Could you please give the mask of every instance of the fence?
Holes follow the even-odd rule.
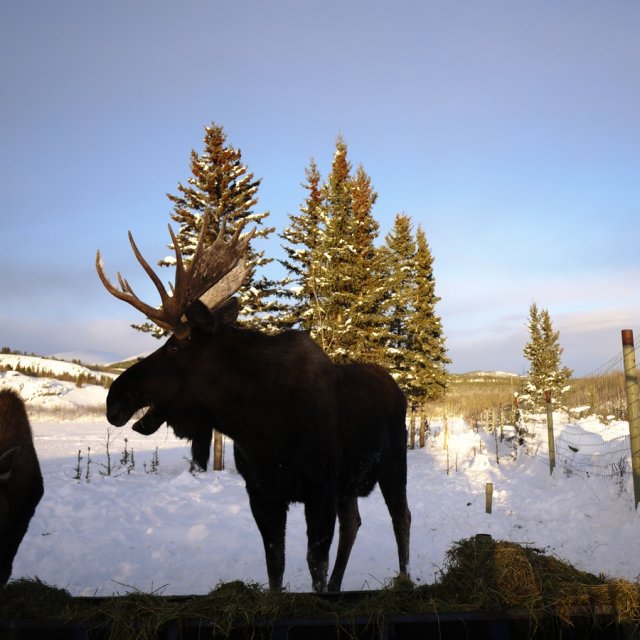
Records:
[[[585,477],[602,477],[618,479],[621,483],[630,472],[633,476],[635,507],[640,503],[640,394],[638,387],[633,336],[632,331],[626,330],[622,332],[623,348],[621,352],[588,376],[573,382],[571,391],[563,398],[564,408],[552,403],[552,398],[547,399],[546,414],[520,410],[517,401],[517,393],[511,393],[508,401],[495,403],[493,408],[467,415],[467,421],[477,428],[481,427],[495,435],[497,452],[499,443],[506,439],[514,442],[514,446],[524,445],[531,454],[548,463],[551,474],[555,469]]]

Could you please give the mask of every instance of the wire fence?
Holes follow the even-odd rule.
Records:
[[[638,349],[627,352],[627,357],[621,352],[602,365],[590,375],[578,380],[563,404],[572,408],[551,415],[551,425],[555,433],[553,453],[549,451],[548,416],[543,419],[538,415],[522,415],[522,427],[531,441],[538,444],[539,451],[555,459],[555,465],[569,474],[576,474],[587,477],[624,478],[632,472],[632,438],[630,426],[633,416],[640,414],[640,398],[637,394],[631,401],[626,388],[628,382],[625,371],[633,361]],[[637,389],[637,371],[636,376],[635,388]]]
[[[502,436],[506,426],[512,440],[525,447],[529,454],[549,465],[551,456],[555,458],[555,467],[569,474],[575,474],[584,477],[594,477],[624,479],[632,473],[632,451],[629,418],[633,413],[625,388],[625,363],[622,351],[590,374],[573,382],[572,388],[562,397],[562,409],[555,408],[552,414],[552,423],[554,430],[554,452],[550,451],[549,442],[548,418],[544,413],[526,412],[510,402],[484,413],[481,422],[483,428],[492,432],[499,429]],[[640,414],[639,399],[635,399],[635,407]],[[633,352],[636,357],[640,347],[636,347]]]
[[[615,421],[608,423],[600,423],[596,417],[578,421],[569,413],[557,412],[554,414],[555,444],[555,466],[568,474],[576,474],[586,477],[598,477],[615,478],[627,475],[631,468],[631,453],[628,423],[624,421]],[[548,429],[545,416],[530,415],[523,419],[522,424],[525,434],[525,445],[529,451],[540,457],[547,465],[549,460]]]

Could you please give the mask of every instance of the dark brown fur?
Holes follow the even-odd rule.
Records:
[[[372,364],[334,365],[315,342],[302,332],[289,331],[273,336],[233,327],[238,307],[233,301],[212,314],[199,302],[186,311],[192,333],[187,341],[170,338],[161,348],[129,369],[114,382],[107,397],[107,417],[113,425],[123,426],[139,408],[149,407],[146,415],[133,426],[142,433],[153,433],[165,420],[179,436],[193,440],[193,453],[208,455],[212,425],[233,439],[236,468],[244,477],[253,515],[263,538],[270,588],[282,588],[286,517],[289,503],[304,502],[308,539],[308,562],[314,588],[323,591],[327,586],[328,557],[337,515],[341,527],[336,563],[328,585],[330,590],[339,590],[347,562],[360,522],[356,498],[368,495],[378,482],[389,510],[397,540],[400,572],[406,573],[408,565],[410,514],[406,500],[406,458],[405,397],[386,370]]]
[[[0,587],[4,586],[11,575],[13,560],[20,544],[28,528],[29,523],[44,492],[42,476],[33,443],[31,430],[23,401],[16,393],[3,389],[0,393]]]

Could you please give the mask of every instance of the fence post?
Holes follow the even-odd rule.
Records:
[[[425,417],[424,404],[421,403],[419,413],[419,448],[425,448],[425,437],[426,433],[425,422]]]
[[[555,445],[553,423],[553,409],[551,399],[551,390],[545,390],[546,412],[547,418],[548,438],[549,458],[550,474],[552,474],[555,467]]]
[[[622,338],[625,374],[625,388],[627,398],[631,456],[635,504],[636,510],[640,501],[640,394],[638,388],[638,382],[635,357],[633,330],[622,330]]]
[[[492,481],[485,484],[485,511],[488,515],[492,513],[492,507],[493,485]]]
[[[224,469],[224,454],[223,437],[221,433],[214,429],[213,436],[214,436],[213,445],[214,452],[213,453],[213,471],[220,471]]]
[[[410,418],[409,437],[409,443],[408,448],[412,450],[415,448],[415,425],[416,409],[416,405],[412,403],[410,411]]]

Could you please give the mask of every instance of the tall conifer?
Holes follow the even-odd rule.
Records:
[[[420,400],[435,400],[442,396],[446,389],[448,375],[444,367],[452,361],[446,355],[445,341],[441,319],[436,312],[436,305],[440,300],[435,291],[435,280],[433,272],[433,258],[423,229],[419,226],[416,233],[415,276],[415,287],[413,291],[413,312],[409,314],[408,329],[412,337],[412,357],[415,374],[414,385],[411,395]]]
[[[568,389],[567,384],[572,374],[571,369],[561,365],[562,348],[559,341],[559,331],[554,331],[548,310],[539,308],[535,302],[530,305],[527,326],[530,338],[523,351],[525,357],[530,363],[529,378],[524,399],[533,408],[539,408],[545,404],[545,391],[550,390],[554,403],[561,404],[563,394]]]
[[[178,182],[178,194],[166,194],[173,205],[172,219],[180,225],[176,236],[184,257],[187,261],[194,253],[205,212],[209,214],[211,230],[216,235],[221,227],[223,219],[227,217],[226,236],[230,238],[241,221],[248,220],[246,228],[257,227],[255,238],[267,238],[275,229],[263,226],[264,219],[268,216],[268,212],[256,213],[257,193],[261,180],[256,178],[243,163],[241,151],[228,144],[222,127],[213,123],[205,128],[204,149],[201,154],[192,149],[190,162],[191,174],[186,183]],[[257,277],[257,271],[273,260],[264,257],[264,252],[254,250],[252,246],[249,253],[249,263],[252,268],[252,277],[238,292],[242,318],[245,323],[270,329],[270,316],[277,314],[280,305],[273,298],[279,284],[265,276]],[[164,266],[174,264],[174,256],[169,256],[159,263]]]
[[[307,180],[302,185],[307,192],[307,196],[301,206],[299,215],[289,215],[290,223],[280,236],[286,242],[283,246],[287,258],[280,261],[289,274],[283,294],[289,301],[283,313],[282,325],[291,328],[312,330],[316,324],[314,313],[315,308],[313,304],[317,287],[315,283],[316,273],[316,253],[320,240],[324,198],[322,192],[321,175],[313,158],[305,172]]]
[[[394,227],[387,235],[381,251],[386,275],[387,291],[386,313],[388,328],[386,344],[386,362],[392,374],[409,399],[417,403],[435,399],[441,396],[446,388],[447,374],[445,367],[450,361],[446,355],[445,340],[440,319],[435,308],[439,299],[435,292],[435,279],[433,273],[433,259],[423,230],[419,226],[414,239],[410,217],[404,214],[398,214],[395,219]]]
[[[352,208],[353,222],[352,245],[353,249],[352,278],[353,297],[350,314],[352,332],[348,347],[351,359],[367,362],[379,362],[382,358],[383,341],[386,322],[383,313],[386,285],[381,273],[379,252],[374,245],[380,228],[373,216],[372,210],[378,195],[373,189],[370,178],[360,165],[352,182]]]
[[[314,334],[327,354],[338,363],[349,360],[349,351],[348,346],[352,327],[351,311],[355,293],[355,283],[353,279],[353,271],[354,251],[352,241],[353,223],[351,165],[347,157],[347,145],[340,136],[337,141],[330,174],[328,180],[323,186],[324,206],[322,219],[323,227],[319,245],[316,249],[314,260],[316,267],[315,283],[316,287],[315,298],[312,303],[315,307],[314,317],[319,324],[315,328]]]
[[[281,262],[287,270],[292,284],[289,288],[291,326],[297,325],[310,330],[312,336],[336,362],[357,360],[379,361],[384,326],[381,311],[382,286],[380,279],[375,242],[379,228],[372,211],[377,195],[372,187],[371,180],[361,166],[353,176],[347,146],[342,138],[338,138],[329,176],[324,183],[314,161],[306,171],[307,181],[303,186],[308,192],[298,215],[290,215],[290,224],[281,236],[287,243],[284,248],[288,258]]]
[[[416,250],[410,218],[404,214],[398,214],[395,218],[393,229],[385,236],[385,245],[382,250],[387,288],[386,312],[387,318],[386,363],[394,377],[405,393],[409,393],[415,386],[415,375],[412,362],[413,339],[409,326],[409,317],[412,312],[413,292],[415,284],[415,258]]]

